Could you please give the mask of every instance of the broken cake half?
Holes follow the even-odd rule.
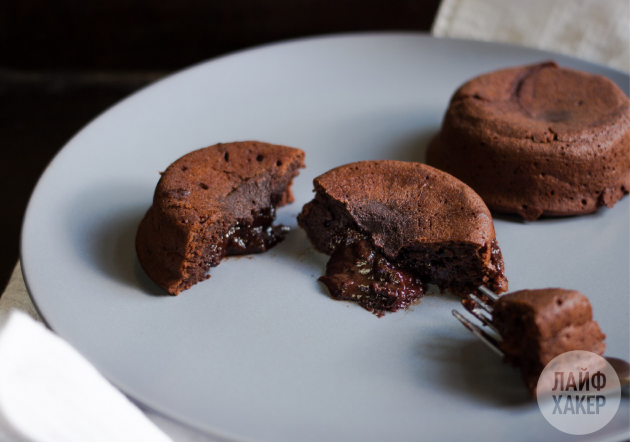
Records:
[[[355,301],[379,315],[405,307],[423,295],[426,284],[430,283],[463,297],[483,284],[497,293],[507,291],[508,283],[503,271],[503,260],[496,238],[491,214],[481,198],[469,187],[451,175],[424,164],[384,160],[352,163],[333,169],[314,179],[315,198],[302,209],[297,221],[318,251],[331,255],[325,275],[320,279],[328,288],[332,298]]]
[[[291,190],[292,181],[304,164],[304,152],[294,148],[253,141],[245,141],[215,145],[189,153],[176,161],[166,169],[157,185],[152,205],[139,226],[136,238],[136,250],[141,265],[150,278],[169,293],[175,295],[208,277],[210,267],[218,265],[224,256],[264,252],[282,240],[287,230],[282,226],[273,226],[276,208],[293,201]]]

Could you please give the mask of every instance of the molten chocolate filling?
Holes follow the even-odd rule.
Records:
[[[272,206],[258,211],[253,214],[254,219],[251,224],[240,222],[230,229],[225,236],[222,249],[225,251],[224,256],[246,255],[265,252],[283,240],[289,231],[289,227],[281,225],[273,226],[272,224],[276,217],[276,211]]]
[[[383,316],[386,311],[395,311],[406,308],[414,301],[423,296],[424,292],[423,282],[411,272],[400,268],[388,261],[385,256],[376,249],[365,236],[353,232],[339,244],[331,256],[326,267],[326,275],[319,278],[328,288],[332,297],[338,300],[348,300],[357,302],[363,307],[379,316]]]
[[[284,239],[290,228],[282,225],[273,226],[272,224],[275,219],[275,209],[271,207],[259,211],[253,214],[253,222],[250,224],[239,223],[228,231],[223,247],[225,251],[225,256],[243,255],[264,252],[273,247]]]

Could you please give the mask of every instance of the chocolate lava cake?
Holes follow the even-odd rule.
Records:
[[[432,283],[463,297],[482,284],[499,293],[506,291],[508,284],[503,272],[503,259],[496,240],[492,218],[481,198],[469,187],[448,174],[423,164],[397,161],[365,161],[340,166],[314,179],[315,196],[298,217],[298,222],[318,251],[331,255],[325,275],[319,279],[328,287],[332,298],[355,301],[379,315],[405,307],[424,294],[425,284]]]
[[[560,67],[551,61],[539,64],[496,71],[470,80],[457,90],[451,100],[439,134],[432,142],[427,153],[427,163],[457,177],[473,188],[493,211],[517,214],[530,221],[543,216],[577,215],[593,212],[603,205],[611,207],[630,190],[630,100],[613,82],[602,76]]]
[[[592,308],[587,297],[577,291],[554,288],[549,289],[523,290],[501,296],[494,304],[493,323],[503,338],[499,345],[504,354],[505,361],[521,369],[523,379],[531,395],[535,396],[539,376],[547,364],[557,356],[569,351],[582,350],[602,355],[605,349],[605,337],[597,323],[592,318]]]
[[[251,141],[215,145],[192,152],[177,160],[166,169],[156,187],[153,204],[141,222],[136,237],[136,250],[140,263],[150,278],[174,296],[202,280],[209,278],[208,269],[219,264],[224,256],[264,252],[282,240],[287,230],[284,226],[273,226],[275,208],[293,201],[291,190],[292,180],[304,166],[304,153],[299,149]]]

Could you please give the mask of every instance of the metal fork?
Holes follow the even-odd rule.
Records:
[[[474,294],[469,294],[468,300],[462,301],[474,304],[469,308],[466,309],[485,326],[492,331],[490,334],[477,325],[472,322],[455,309],[451,312],[462,324],[467,329],[498,355],[502,357],[505,356],[499,345],[502,340],[501,335],[492,322],[493,307]],[[614,368],[618,375],[622,386],[627,387],[630,383],[630,364],[623,359],[611,357],[605,357],[609,364]],[[485,295],[493,302],[494,302],[500,297],[485,286],[479,286],[478,290]]]

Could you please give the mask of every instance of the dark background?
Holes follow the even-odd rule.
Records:
[[[381,30],[429,31],[440,0],[337,0],[258,0],[209,1],[197,0],[168,1],[164,0],[1,0],[0,5],[0,165],[0,205],[3,209],[0,225],[3,247],[0,256],[0,292],[2,292],[18,258],[20,229],[27,202],[39,176],[55,154],[74,133],[105,109],[140,87],[169,73],[200,61],[236,50],[279,40],[328,33]]]

